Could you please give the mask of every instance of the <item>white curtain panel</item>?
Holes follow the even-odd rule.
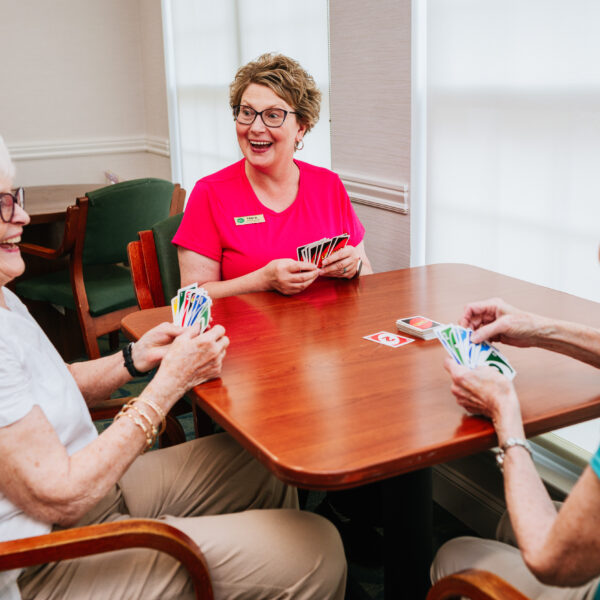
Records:
[[[428,263],[448,261],[467,262],[600,302],[600,270],[597,259],[600,240],[600,121],[600,2],[589,0],[427,0],[427,189],[426,258]]]
[[[323,95],[320,123],[306,136],[304,149],[296,153],[297,159],[326,167],[330,167],[329,108],[328,0],[217,0],[163,0],[167,26],[165,33],[166,53],[173,58],[167,66],[170,98],[175,105],[176,119],[171,119],[171,127],[176,124],[178,131],[170,138],[180,145],[173,154],[179,156],[183,186],[190,192],[198,179],[222,168],[241,158],[235,134],[235,127],[229,106],[229,86],[238,67],[266,52],[280,52],[297,60],[315,79]]]

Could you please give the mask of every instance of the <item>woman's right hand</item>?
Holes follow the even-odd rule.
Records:
[[[498,341],[520,347],[527,347],[535,344],[535,339],[541,331],[544,324],[543,317],[517,309],[498,298],[472,303],[466,306],[463,316],[459,321],[459,325],[475,330],[470,340],[474,343],[479,343],[485,341]]]
[[[263,273],[266,289],[275,290],[286,295],[291,295],[299,293],[305,289],[318,277],[319,273],[317,266],[311,263],[293,260],[286,258],[273,260],[263,267]]]
[[[165,412],[186,392],[193,387],[220,375],[223,361],[230,340],[225,334],[225,329],[220,325],[216,325],[200,335],[199,324],[185,329],[173,342],[164,357],[157,374],[147,388],[151,394],[157,394],[165,399],[160,402]]]

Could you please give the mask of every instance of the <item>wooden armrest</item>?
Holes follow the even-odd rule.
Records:
[[[474,569],[468,569],[445,577],[438,581],[430,590],[427,596],[427,600],[450,600],[465,597],[471,600],[530,600],[500,577],[491,572]]]
[[[52,532],[49,534],[0,543],[0,570],[15,569],[50,562],[109,552],[129,548],[150,548],[169,554],[184,565],[188,571],[195,587],[197,599],[213,600],[213,596],[208,569],[201,551],[192,539],[174,527],[162,522],[148,519],[130,519]]]
[[[79,206],[74,206],[67,207],[64,233],[63,238],[59,247],[55,249],[45,247],[40,245],[28,243],[20,243],[19,245],[22,252],[46,259],[56,259],[70,252],[74,246],[79,215]]]

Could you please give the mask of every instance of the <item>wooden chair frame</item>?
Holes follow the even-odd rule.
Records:
[[[85,348],[90,359],[99,358],[100,354],[97,338],[105,334],[110,334],[111,348],[116,348],[118,341],[118,333],[122,318],[128,314],[138,310],[135,305],[96,317],[91,317],[83,275],[82,257],[84,244],[89,201],[87,197],[77,198],[77,205],[67,208],[63,239],[58,249],[51,249],[34,244],[24,243],[20,245],[22,251],[45,259],[56,259],[69,254],[69,265],[71,284],[75,301],[76,310],[80,324]],[[185,199],[185,192],[179,184],[175,184],[172,196],[169,215],[173,215],[182,211]]]
[[[174,527],[162,522],[148,519],[130,519],[57,531],[47,534],[23,539],[0,542],[0,570],[18,569],[39,564],[99,554],[129,548],[148,548],[167,553],[176,559],[187,569],[193,584],[197,600],[210,600],[214,598],[207,565],[201,551],[191,538]]]
[[[167,302],[164,295],[154,236],[152,230],[145,230],[138,233],[139,239],[128,244],[127,251],[138,305],[141,310],[165,306]],[[191,406],[196,437],[201,437],[213,433],[212,421],[208,415],[198,408],[192,401]],[[182,398],[172,409],[172,415],[182,414],[189,411],[189,404]]]
[[[530,600],[500,577],[490,572],[476,569],[468,569],[445,577],[438,581],[429,591],[426,600],[458,600],[463,597],[472,600]]]

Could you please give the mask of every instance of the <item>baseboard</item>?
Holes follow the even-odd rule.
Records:
[[[496,525],[506,507],[504,498],[503,477],[495,464],[495,451],[486,451],[481,453],[435,466],[433,470],[433,500],[482,537],[494,537]],[[553,500],[564,500],[584,468],[584,463],[575,460],[570,456],[559,454],[554,446],[548,445],[552,439],[552,433],[532,439],[534,462],[537,470]]]
[[[433,470],[433,500],[479,535],[483,537],[494,537],[495,529],[499,519],[505,509],[502,477],[495,465],[495,458],[491,452],[485,452],[476,455],[435,466]]]

